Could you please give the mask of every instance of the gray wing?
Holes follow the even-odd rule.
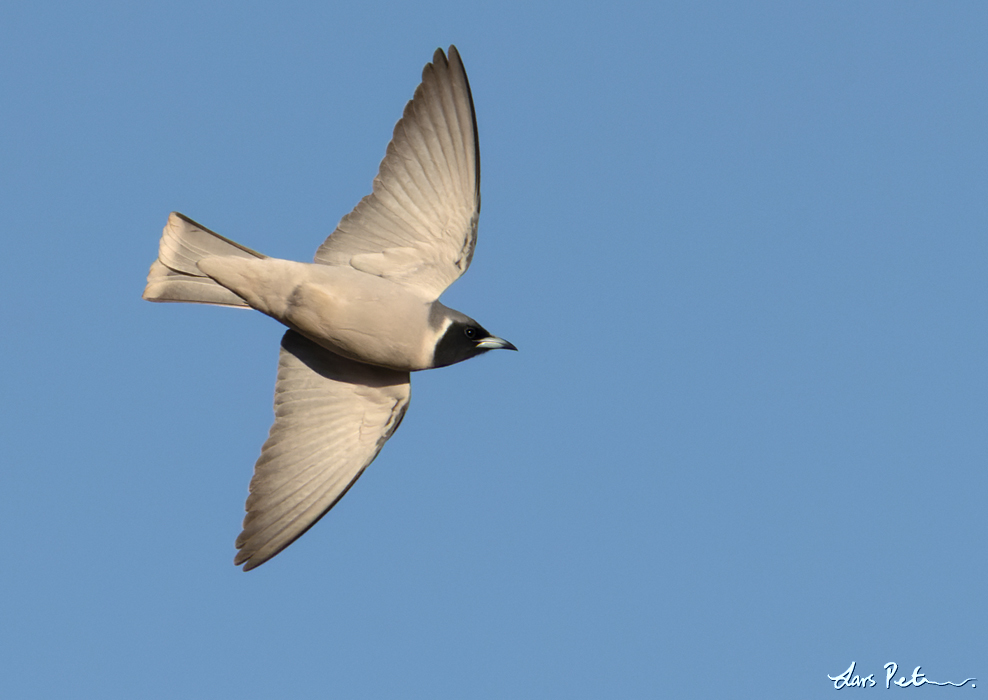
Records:
[[[435,52],[432,63],[425,65],[422,81],[395,128],[392,140],[373,183],[373,189],[341,223],[316,252],[315,263],[346,265],[420,289],[436,298],[469,267],[475,247],[480,206],[479,144],[473,102],[467,77],[455,46],[450,46],[448,59],[440,48]]]
[[[240,550],[233,562],[247,570],[257,567],[291,544],[336,504],[376,456],[398,426],[408,406],[410,395],[409,373],[366,365],[335,355],[292,330],[283,336],[275,392],[275,421],[255,468],[246,505],[247,514],[235,546]]]

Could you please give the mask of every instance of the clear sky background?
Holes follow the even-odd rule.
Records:
[[[165,3],[6,3],[0,11],[0,321],[0,476],[0,698],[461,698],[832,697],[834,676],[852,664],[879,683],[869,694],[973,697],[988,688],[988,476],[988,5],[979,2],[653,3],[217,3],[175,0]],[[305,260],[369,188],[394,125],[437,46],[458,45],[473,87],[481,137],[483,211],[474,266],[442,299],[521,348],[413,377],[412,405],[400,430],[338,507],[279,557],[247,575],[231,565],[252,467],[269,427],[281,326],[255,312],[142,302],[141,291],[167,215],[173,209],[268,255]],[[884,689],[884,663],[940,681],[980,678],[977,688]]]

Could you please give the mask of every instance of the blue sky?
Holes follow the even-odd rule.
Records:
[[[971,694],[950,688],[884,690],[884,663],[943,682],[987,677],[988,455],[988,206],[988,7],[981,3],[368,3],[167,3],[10,3],[0,10],[0,203],[3,212],[0,526],[7,542],[0,574],[0,696],[13,698],[348,697],[449,698],[828,697],[837,692],[827,679],[850,666],[879,682],[871,693]],[[413,377],[412,405],[400,430],[339,506],[282,555],[247,575],[231,565],[250,473],[268,428],[281,327],[259,314],[209,307],[148,304],[139,297],[168,212],[175,210],[268,255],[304,260],[368,189],[394,125],[436,46],[460,48],[473,88],[481,139],[483,209],[475,263],[442,299],[521,348]]]

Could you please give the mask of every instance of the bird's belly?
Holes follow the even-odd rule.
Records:
[[[332,351],[358,361],[403,371],[425,369],[431,365],[435,337],[429,322],[431,302],[403,285],[344,266],[303,263],[272,258],[250,259],[228,256],[211,256],[198,261],[199,269],[241,297],[252,307],[272,317]]]
[[[430,306],[423,300],[411,295],[401,286],[383,279],[356,272],[336,276],[331,280],[310,280],[297,285],[289,297],[283,322],[328,349],[355,360],[397,370],[410,371],[428,368],[432,358],[432,342],[428,322]]]

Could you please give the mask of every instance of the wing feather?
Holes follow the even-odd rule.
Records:
[[[235,563],[249,570],[272,558],[298,538],[336,504],[375,457],[401,421],[410,399],[409,374],[367,365],[337,356],[291,330],[283,336],[275,394],[275,421],[254,469],[242,532],[237,539]]]
[[[404,110],[373,183],[373,190],[340,223],[315,254],[316,263],[346,265],[420,289],[435,299],[469,267],[475,245],[480,205],[479,184],[479,148],[475,114],[468,80],[456,47],[450,46],[448,59],[440,48],[423,70],[422,82]]]

